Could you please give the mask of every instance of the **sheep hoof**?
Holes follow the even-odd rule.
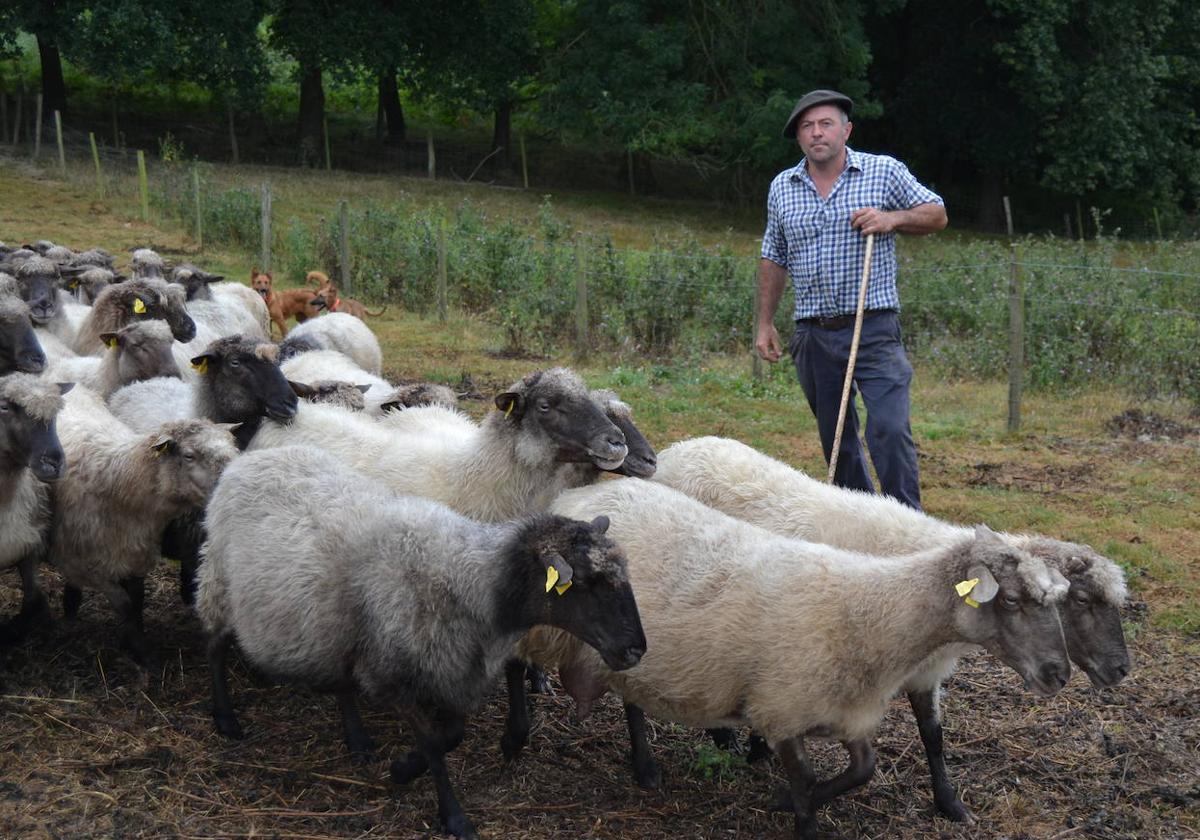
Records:
[[[640,764],[635,763],[634,768],[634,777],[638,786],[644,790],[658,790],[662,784],[662,778],[660,769],[655,762],[651,761],[646,763]]]
[[[471,823],[464,814],[458,813],[442,820],[442,826],[444,832],[462,840],[478,840],[478,835]]]
[[[528,739],[528,735],[520,737],[506,731],[502,736],[500,743],[502,754],[506,762],[510,762],[516,759],[520,755],[527,743]]]
[[[213,717],[215,726],[218,732],[222,735],[231,739],[240,740],[244,738],[244,733],[236,716],[232,713],[226,714],[222,714],[214,713]]]
[[[936,808],[939,814],[946,819],[953,822],[963,823],[968,825],[975,824],[976,820],[974,816],[958,797],[945,802],[936,802]]]
[[[366,748],[356,747],[350,747],[350,759],[353,766],[365,766],[374,763],[377,758],[373,743]]]

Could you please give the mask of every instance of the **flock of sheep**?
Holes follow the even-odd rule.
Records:
[[[510,704],[501,749],[510,760],[525,746],[531,726],[525,689],[554,667],[582,716],[609,690],[625,701],[635,782],[656,788],[661,778],[646,737],[645,715],[708,729],[719,744],[736,744],[735,727],[751,727],[757,751],[777,755],[790,783],[777,806],[794,814],[796,837],[815,836],[814,809],[871,778],[874,768],[873,735],[895,693],[907,692],[926,749],[937,811],[955,821],[972,819],[946,773],[938,701],[940,686],[962,654],[981,645],[1019,674],[1031,691],[1049,697],[1066,684],[1073,661],[1100,687],[1119,683],[1130,667],[1118,611],[1127,593],[1120,568],[1084,545],[949,524],[881,497],[829,487],[734,440],[706,437],[676,443],[657,455],[615,393],[592,390],[564,367],[531,373],[494,398],[496,406],[479,424],[457,410],[448,388],[384,380],[379,343],[365,323],[348,314],[330,313],[303,323],[275,345],[263,300],[247,287],[139,249],[124,277],[109,254],[39,243],[19,250],[0,246],[0,568],[17,567],[23,585],[21,610],[0,629],[5,641],[18,640],[50,612],[37,575],[43,560],[64,577],[64,614],[75,615],[85,589],[101,592],[119,615],[123,645],[140,664],[155,656],[143,630],[144,578],[164,556],[180,561],[182,599],[196,610],[207,633],[215,726],[226,737],[242,736],[224,672],[233,645],[258,669],[336,694],[352,759],[370,760],[374,746],[355,706],[358,694],[396,704],[409,723],[416,749],[391,764],[392,780],[403,785],[428,771],[435,783],[441,826],[459,838],[477,836],[455,795],[443,758],[462,740],[465,723],[504,672]],[[840,739],[850,756],[846,770],[817,781],[805,750],[806,738]]]

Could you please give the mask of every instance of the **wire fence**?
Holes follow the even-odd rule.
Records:
[[[338,279],[347,294],[402,304],[407,310],[432,315],[453,308],[476,314],[501,327],[509,353],[545,353],[568,345],[581,354],[600,351],[663,357],[696,351],[749,352],[752,342],[756,258],[702,247],[684,237],[648,251],[618,248],[607,238],[574,231],[545,204],[534,221],[497,221],[466,205],[444,214],[404,202],[330,202],[331,213],[317,221],[278,217],[278,185],[224,186],[211,166],[171,160],[169,147],[139,166],[139,154],[68,134],[63,158],[43,149],[46,168],[92,188],[108,202],[123,202],[138,214],[169,216],[199,241],[242,250],[284,282],[298,282],[315,267]],[[1012,242],[980,240],[901,250],[900,280],[905,343],[915,361],[950,377],[1008,378],[1019,387],[1063,389],[1098,383],[1122,385],[1138,396],[1180,398],[1200,406],[1200,275],[1190,270],[1200,256],[1200,243],[1172,242],[1134,248],[1110,238],[1079,241],[1028,237]],[[785,340],[791,329],[791,304],[783,302],[775,320]]]

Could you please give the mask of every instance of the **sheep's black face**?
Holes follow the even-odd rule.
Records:
[[[39,273],[37,274],[20,274],[18,280],[21,295],[28,305],[31,317],[35,325],[46,325],[59,313],[61,306],[58,294],[61,282],[57,273]]]
[[[520,424],[521,428],[536,433],[530,437],[546,437],[555,450],[557,461],[574,463],[589,462],[603,470],[616,470],[629,452],[623,433],[604,413],[575,375],[562,369],[538,373],[524,380],[522,389],[501,394],[496,399],[496,405],[509,421]],[[529,458],[536,461],[540,445],[531,440]]]
[[[0,308],[0,375],[15,371],[36,374],[41,373],[46,365],[46,358],[33,330],[29,316],[23,311],[18,311],[14,308]],[[21,305],[13,301],[16,307]]]
[[[544,623],[562,628],[596,649],[608,666],[616,672],[636,666],[646,651],[646,641],[634,595],[628,579],[626,559],[618,546],[604,535],[608,525],[607,518],[601,517],[589,524],[559,517],[558,521],[564,530],[567,540],[565,550],[551,557],[551,564],[544,565],[545,577],[538,580],[545,591],[543,596]]]
[[[1061,608],[1063,628],[1070,658],[1086,672],[1095,687],[1100,688],[1118,684],[1127,674],[1130,667],[1130,660],[1121,623],[1119,608],[1107,601],[1097,585],[1085,573],[1069,576],[1070,587],[1066,600]]]
[[[0,464],[7,472],[22,467],[28,467],[37,479],[44,482],[52,482],[61,478],[65,470],[65,457],[57,436],[55,420],[41,421],[31,416],[15,401],[0,396]]]
[[[264,344],[253,345],[253,349],[223,349],[220,345],[229,339],[223,339],[210,346],[210,351],[193,359],[193,366],[202,369],[201,384],[211,395],[211,402],[217,414],[213,419],[220,422],[239,423],[266,417],[281,423],[289,423],[298,411],[298,397],[278,366],[277,353],[273,345]]]

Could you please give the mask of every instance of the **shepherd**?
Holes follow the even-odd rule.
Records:
[[[785,138],[796,141],[805,155],[798,164],[778,174],[770,186],[759,270],[756,350],[763,359],[774,363],[782,357],[782,344],[772,320],[789,276],[795,293],[795,331],[788,347],[801,386],[816,420],[826,462],[830,461],[838,431],[839,411],[857,320],[862,330],[832,481],[839,486],[876,492],[858,437],[859,422],[853,396],[861,392],[866,413],[866,441],[882,492],[921,510],[917,457],[910,426],[910,385],[913,371],[903,348],[900,331],[895,234],[928,234],[945,228],[948,219],[942,198],[918,182],[905,165],[895,158],[856,151],[846,145],[852,130],[853,100],[835,90],[820,89],[801,96],[782,130]],[[858,269],[864,270],[865,303],[859,303]],[[873,263],[868,256],[868,239],[875,240]]]

